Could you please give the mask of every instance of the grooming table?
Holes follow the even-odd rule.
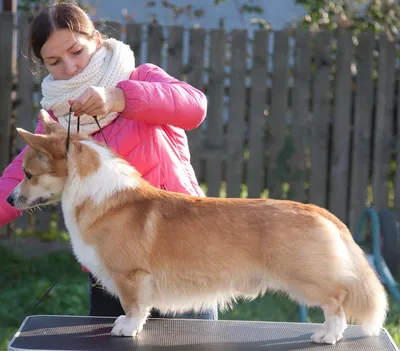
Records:
[[[273,351],[305,350],[365,351],[385,351],[398,350],[389,334],[383,329],[379,337],[363,337],[359,326],[350,325],[346,331],[342,340],[335,345],[315,344],[310,341],[310,335],[321,325],[308,323],[298,323],[208,320],[166,319],[152,319],[148,320],[138,338],[124,337],[112,337],[110,333],[115,318],[104,317],[58,316],[30,316],[25,319],[19,330],[9,344],[8,350],[53,350],[62,351],[67,350],[110,351],[159,350],[163,348],[170,350],[225,350],[230,351],[255,349]]]

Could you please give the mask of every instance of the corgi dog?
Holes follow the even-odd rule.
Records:
[[[75,258],[90,271],[109,293],[119,298],[126,315],[117,317],[110,334],[118,336],[136,336],[141,331],[152,307],[164,312],[201,311],[218,303],[221,308],[229,307],[237,298],[253,299],[269,291],[283,293],[299,303],[322,308],[326,322],[310,337],[315,343],[335,344],[341,339],[348,323],[360,323],[366,335],[378,335],[383,327],[388,309],[387,292],[346,226],[330,212],[314,205],[274,199],[218,198],[197,197],[156,188],[144,180],[133,167],[105,146],[82,134],[72,133],[68,139],[66,131],[42,109],[41,113],[46,133],[39,135],[17,128],[18,133],[28,146],[23,158],[24,178],[6,200],[17,209],[24,210],[60,201]],[[70,148],[66,154],[67,140]]]

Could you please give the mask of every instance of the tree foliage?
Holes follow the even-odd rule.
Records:
[[[190,19],[197,20],[207,15],[205,10],[201,7],[201,3],[195,7],[190,4],[176,5],[173,0],[161,0],[157,1],[153,0],[148,0],[146,6],[149,9],[153,9],[158,6],[161,6],[171,13],[173,21],[176,22],[180,17],[185,16]],[[263,18],[264,11],[262,7],[254,4],[254,0],[233,0],[240,18],[241,24],[246,26],[243,16],[244,14],[251,15],[250,24],[258,26],[260,28],[270,29],[270,23]],[[149,19],[151,23],[158,23],[158,19],[154,12],[150,12]],[[223,3],[229,2],[231,0],[213,0],[214,6],[218,6]],[[222,17],[219,21],[219,27],[224,27],[224,21]],[[125,12],[125,17],[131,19],[135,17]]]
[[[399,35],[400,25],[400,0],[295,0],[296,4],[304,7],[306,14],[292,25],[305,27],[315,30],[325,28],[329,29],[346,28],[356,31],[370,30],[376,33],[386,33],[391,40]],[[174,0],[147,0],[146,6],[149,11],[149,23],[159,23],[154,10],[159,5],[170,13],[174,22],[185,16],[195,21],[207,15],[206,11],[202,6],[200,1],[196,6],[189,4],[177,5]],[[223,3],[233,2],[240,16],[242,26],[247,25],[242,16],[250,16],[250,24],[263,28],[270,28],[270,24],[265,18],[264,9],[253,0],[213,0],[215,6],[219,6]],[[51,1],[47,0],[21,0],[19,9],[32,14]],[[134,20],[134,8],[122,9],[122,16],[127,20]],[[96,9],[80,4],[91,14],[95,13]],[[223,17],[218,25],[223,28]]]
[[[347,28],[358,32],[364,30],[369,30],[378,33],[384,33],[392,40],[399,35],[400,21],[400,4],[399,0],[296,0],[297,4],[303,5],[308,13],[301,19],[300,24],[305,27],[316,30],[323,28],[333,29],[340,28]]]
[[[42,9],[50,4],[56,3],[55,2],[55,0],[19,0],[18,3],[18,11],[25,14],[30,18],[31,18],[35,15]],[[86,5],[81,2],[78,0],[79,1],[75,1],[79,6],[89,13],[89,15],[94,14],[96,10],[91,6]],[[56,2],[68,2],[68,0],[59,0]]]

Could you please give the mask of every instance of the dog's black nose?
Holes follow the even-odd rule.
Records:
[[[7,201],[12,207],[14,204],[14,200],[13,195],[12,197],[11,195],[7,197]]]

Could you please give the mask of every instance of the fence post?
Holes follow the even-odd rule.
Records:
[[[9,163],[10,159],[10,130],[11,104],[12,78],[12,61],[13,39],[13,29],[14,15],[11,13],[0,13],[0,83],[0,104],[1,108],[0,121],[0,168],[2,173]],[[0,228],[0,235],[7,233],[7,227]]]
[[[0,53],[1,51],[0,60],[0,104],[1,108],[0,123],[0,141],[1,145],[0,156],[0,167],[2,172],[9,163],[10,147],[10,126],[11,104],[12,78],[12,44],[13,22],[14,15],[9,13],[0,13]]]

